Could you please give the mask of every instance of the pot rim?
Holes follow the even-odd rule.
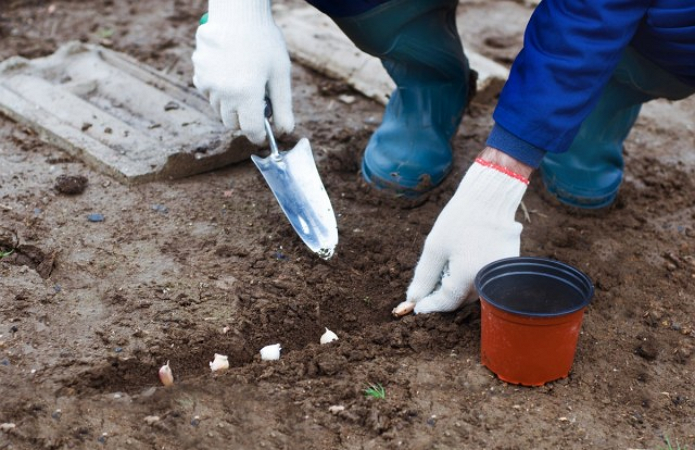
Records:
[[[474,284],[480,298],[496,308],[511,314],[528,317],[558,317],[571,314],[585,308],[592,300],[594,293],[594,286],[591,280],[585,273],[573,266],[563,262],[546,257],[524,256],[517,256],[493,261],[482,268],[475,277]],[[511,274],[531,274],[544,276],[562,281],[581,293],[583,301],[572,307],[561,311],[548,313],[521,311],[510,306],[501,304],[485,294],[484,289],[487,284],[501,277],[507,276]],[[520,269],[525,266],[525,269],[509,272],[499,273],[495,276],[490,276],[496,269],[515,268]],[[545,273],[531,269],[544,267],[556,270],[556,274]]]

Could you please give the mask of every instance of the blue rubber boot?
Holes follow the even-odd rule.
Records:
[[[348,17],[333,17],[334,21],[360,49],[379,58],[396,85],[386,108],[382,122],[369,141],[362,162],[362,173],[367,182],[378,188],[388,190],[400,195],[415,197],[440,184],[452,167],[452,150],[450,142],[460,124],[468,98],[469,68],[456,27],[455,13],[458,0],[390,0],[361,14]]]
[[[583,123],[577,136],[566,153],[547,153],[540,166],[543,181],[548,192],[565,204],[586,209],[596,209],[610,206],[616,198],[623,176],[623,144],[635,122],[643,103],[658,97],[677,99],[686,97],[693,89],[644,58],[632,49],[627,49],[595,108]]]

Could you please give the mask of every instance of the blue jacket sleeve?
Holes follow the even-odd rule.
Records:
[[[650,4],[650,0],[543,0],[535,10],[525,32],[523,49],[515,60],[493,116],[497,123],[487,143],[537,168],[544,152],[563,152],[567,150],[577,133],[581,124],[596,104],[604,88],[620,60],[622,53],[633,37]]]

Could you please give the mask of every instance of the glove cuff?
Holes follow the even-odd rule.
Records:
[[[493,162],[485,160],[481,158],[476,158],[475,163],[494,169],[520,181],[528,186],[529,184],[529,179],[519,174],[508,168]]]
[[[271,7],[271,0],[209,0],[208,9],[208,21],[213,21],[221,24],[238,23],[245,23],[255,25],[267,25],[273,23]]]
[[[513,220],[522,198],[528,186],[528,179],[496,164],[481,160],[476,160],[470,167],[456,192],[456,196],[461,196],[477,203],[480,210],[485,212],[489,219],[496,220]]]

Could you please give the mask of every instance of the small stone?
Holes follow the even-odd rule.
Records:
[[[89,214],[87,218],[89,222],[94,222],[94,223],[98,222],[102,222],[104,221],[104,217],[103,214],[97,213],[91,213],[93,214]]]
[[[338,100],[348,105],[354,103],[356,99],[354,96],[350,95],[340,95],[338,98]]]
[[[1,424],[0,425],[0,431],[7,433],[16,428],[16,425],[13,423],[3,423]]]
[[[173,101],[169,101],[164,107],[164,109],[165,111],[176,110],[180,109],[180,105],[177,103]]]
[[[652,361],[656,359],[658,355],[658,348],[654,345],[648,342],[644,342],[639,346],[635,350],[635,354],[643,358],[648,361]]]
[[[194,417],[190,422],[192,426],[196,427],[200,424],[201,420],[199,416],[194,416]]]
[[[164,214],[166,214],[168,213],[168,209],[166,206],[159,204],[154,204],[156,205],[152,205],[152,209],[157,212]]]
[[[54,186],[55,190],[62,194],[69,195],[77,195],[83,193],[88,183],[88,179],[86,177],[79,175],[66,175],[64,174],[57,177]]]
[[[143,398],[147,398],[152,396],[157,392],[157,388],[153,386],[142,391],[140,394]]]
[[[155,415],[145,416],[144,420],[148,425],[152,425],[159,421],[160,419],[160,417]]]
[[[333,414],[337,414],[345,410],[345,406],[341,405],[333,405],[328,408],[328,411]]]

